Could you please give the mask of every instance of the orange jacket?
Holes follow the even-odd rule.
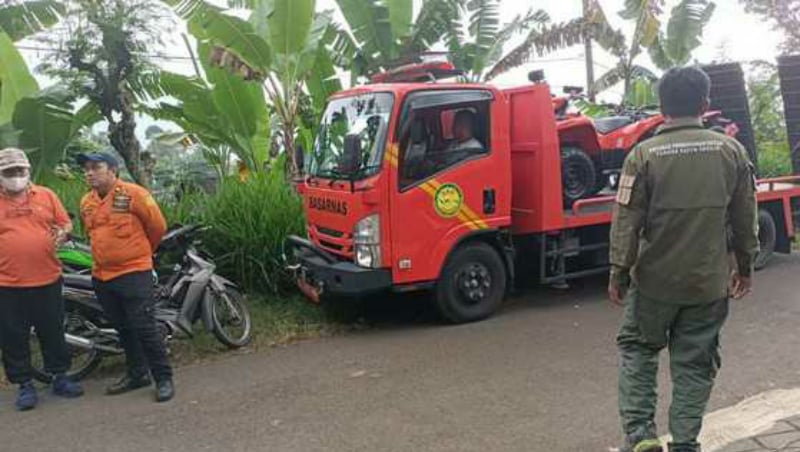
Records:
[[[97,280],[106,281],[133,272],[153,270],[152,255],[166,231],[166,222],[157,203],[149,192],[138,185],[117,180],[111,191],[103,198],[94,190],[83,197],[81,204],[81,218],[90,238],[94,265],[92,274]]]
[[[56,256],[55,241],[53,233],[54,228],[68,228],[71,223],[67,213],[55,193],[44,187],[33,185],[28,188],[27,198],[21,201],[16,201],[0,193],[0,287],[38,287],[52,284],[60,278],[62,272],[61,265]]]

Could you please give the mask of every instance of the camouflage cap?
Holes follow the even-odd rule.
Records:
[[[31,166],[26,154],[22,150],[15,148],[6,148],[1,150],[0,151],[0,171],[12,168],[30,168]]]

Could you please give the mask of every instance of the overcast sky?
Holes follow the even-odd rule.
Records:
[[[702,47],[695,52],[694,56],[700,63],[710,63],[722,55],[731,60],[744,62],[760,59],[774,61],[781,41],[781,34],[773,30],[770,24],[758,17],[746,14],[738,0],[716,0],[717,8],[715,15],[705,31]],[[548,80],[556,91],[563,85],[586,85],[583,46],[578,46],[545,56],[495,79],[494,83],[503,86],[521,85],[527,82],[527,73],[533,69],[544,69]],[[545,9],[556,22],[566,21],[581,15],[582,0],[502,0],[501,5],[501,22],[508,22],[516,15],[529,9]],[[624,6],[624,0],[600,0],[601,5],[614,26],[621,27],[628,33],[632,33],[632,24],[620,19],[617,13]],[[167,56],[185,58],[188,54],[179,35],[186,29],[182,23],[167,35],[168,47],[163,51]],[[157,63],[168,70],[189,74],[193,73],[190,60],[179,59],[156,59]],[[615,65],[615,59],[595,47],[596,61],[596,72],[598,76]],[[33,66],[47,56],[45,52],[23,49],[23,54]],[[333,9],[337,11],[337,16],[340,20],[335,0],[317,0],[317,10]],[[618,101],[621,96],[621,87],[609,91],[607,101]],[[649,66],[648,56],[644,53],[637,62]],[[667,0],[668,11],[679,0]],[[415,13],[420,8],[421,0],[415,0]],[[51,82],[40,77],[40,83],[43,87]],[[508,50],[514,46],[515,40],[508,44]]]

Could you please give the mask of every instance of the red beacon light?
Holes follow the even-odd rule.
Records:
[[[463,71],[455,67],[449,60],[447,53],[441,52],[428,52],[407,60],[397,62],[397,66],[389,70],[376,74],[371,77],[371,82],[375,84],[384,83],[415,83],[434,82],[441,79],[455,77],[464,75]]]

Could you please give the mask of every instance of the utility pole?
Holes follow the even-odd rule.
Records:
[[[594,102],[595,100],[594,84],[595,80],[593,58],[593,49],[591,37],[588,31],[588,22],[585,25],[587,31],[584,36],[585,53],[586,63],[587,89],[587,93],[590,101]],[[590,3],[591,0],[583,0],[583,16],[585,23],[589,17]]]

